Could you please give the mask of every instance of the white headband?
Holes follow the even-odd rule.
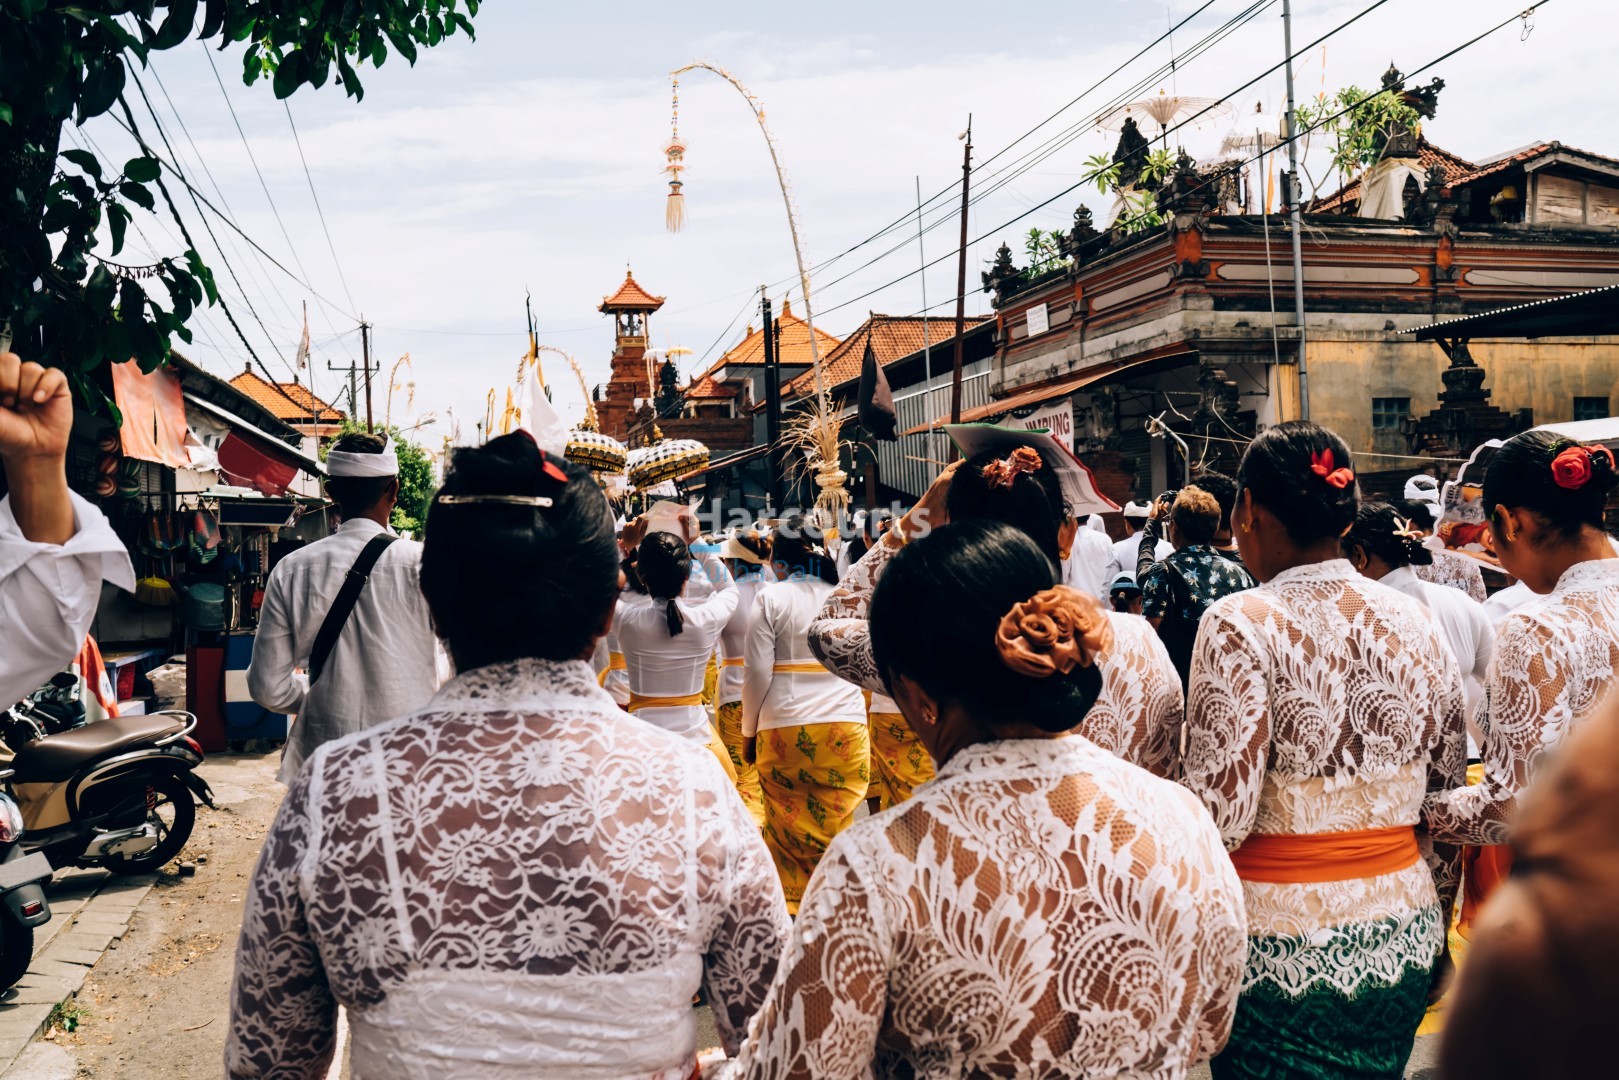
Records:
[[[389,443],[381,453],[362,453],[330,450],[326,460],[326,470],[329,477],[393,477],[398,475],[398,459],[394,447]]]

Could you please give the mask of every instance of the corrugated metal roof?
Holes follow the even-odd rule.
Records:
[[[1562,296],[1544,299],[1444,321],[1407,331],[1419,340],[1432,340],[1442,338],[1573,336],[1619,334],[1619,285],[1612,285]]]
[[[1597,442],[1605,443],[1619,442],[1619,417],[1608,417],[1590,420],[1541,425],[1535,430],[1543,430],[1584,443]]]

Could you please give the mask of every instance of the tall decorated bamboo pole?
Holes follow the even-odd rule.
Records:
[[[810,412],[788,427],[786,435],[791,442],[810,453],[819,492],[815,506],[823,527],[832,528],[849,502],[846,473],[839,466],[841,446],[840,427],[825,386],[821,354],[813,323],[810,279],[803,253],[797,213],[776,140],[767,123],[762,103],[735,75],[707,61],[696,61],[670,73],[675,105],[673,138],[667,150],[671,205],[666,212],[666,224],[670,231],[679,231],[685,220],[682,173],[686,148],[678,133],[678,77],[693,70],[706,70],[729,82],[745,99],[764,137],[776,173],[787,216],[801,288],[805,322],[810,341],[816,400]]]

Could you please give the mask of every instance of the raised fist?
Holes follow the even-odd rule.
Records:
[[[71,396],[65,374],[60,370],[22,361],[15,353],[0,353],[0,461],[12,468],[32,461],[65,460],[72,420]]]

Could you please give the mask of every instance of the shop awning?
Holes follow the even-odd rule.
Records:
[[[1010,397],[996,400],[962,411],[960,423],[983,422],[1008,413],[1033,407],[1069,395],[1126,371],[1169,358],[1151,355],[1086,371]],[[901,434],[912,435],[938,429],[952,420],[946,415],[907,430]],[[1190,354],[1178,353],[1173,358],[1178,359]]]
[[[1453,319],[1408,331],[1418,340],[1441,340],[1487,338],[1529,338],[1549,336],[1587,336],[1619,333],[1619,285],[1615,285],[1499,309],[1475,315]]]
[[[190,392],[185,392],[185,399],[230,426],[233,430],[251,438],[254,445],[267,455],[284,464],[318,477],[325,475],[324,466],[316,459],[278,439],[228,410]]]
[[[711,462],[705,467],[682,474],[675,479],[682,483],[713,472],[748,463],[764,456],[769,450],[769,445],[760,445],[736,452]]]

